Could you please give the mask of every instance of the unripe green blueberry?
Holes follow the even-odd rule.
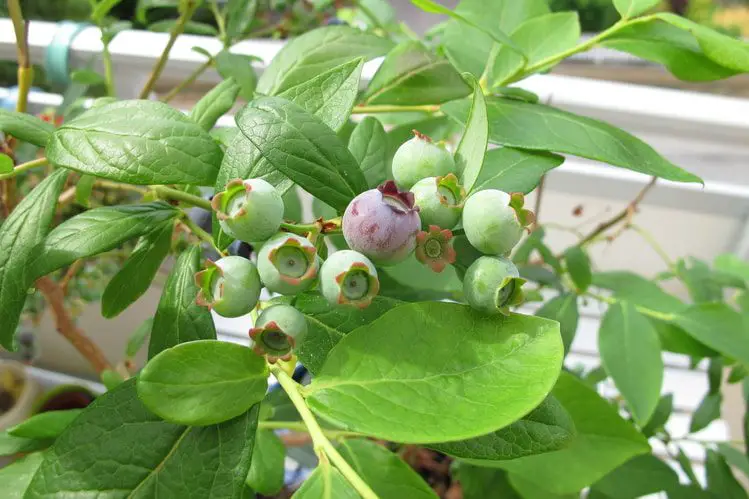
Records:
[[[228,183],[225,190],[215,195],[212,201],[212,205],[222,230],[232,237],[247,242],[264,241],[277,232],[283,219],[284,211],[283,201],[277,190],[267,181],[260,179],[235,179]]]
[[[404,260],[412,253],[416,244],[415,237],[421,226],[418,210],[414,206],[412,193],[399,191],[393,181],[388,181],[377,188],[364,192],[353,199],[347,207],[342,220],[343,235],[350,248],[361,253],[381,265],[395,264]]]
[[[419,215],[424,229],[433,225],[445,229],[452,229],[460,220],[465,198],[465,189],[459,185],[456,176],[452,173],[442,177],[429,177],[418,181],[410,190],[414,195],[414,203],[419,209]]]
[[[415,137],[400,146],[393,157],[392,166],[392,174],[398,187],[405,190],[409,189],[420,180],[429,177],[443,176],[456,172],[456,164],[451,154],[442,146],[433,143],[430,138],[414,130]]]
[[[379,292],[379,282],[376,269],[370,260],[360,253],[350,250],[343,250],[334,253],[325,260],[320,270],[320,288],[323,295],[332,305],[350,305],[365,309]]]
[[[509,307],[520,304],[523,299],[523,293],[521,287],[526,281],[519,277],[518,269],[508,258],[502,257],[483,256],[477,259],[467,270],[463,282],[464,297],[471,307],[489,314],[509,314]]]
[[[225,317],[237,317],[249,313],[256,306],[261,290],[261,282],[256,266],[250,261],[242,257],[236,256],[227,256],[215,262],[208,262],[206,269],[196,274],[195,279],[197,285],[200,289],[196,302],[213,310],[218,314]]]
[[[249,330],[249,334],[254,343],[253,350],[260,355],[267,355],[268,361],[272,363],[278,360],[289,360],[295,347],[301,343],[307,333],[307,323],[305,317],[300,312],[290,305],[274,305],[262,311],[255,323],[255,327]]]
[[[257,266],[261,280],[268,290],[285,295],[292,295],[300,293],[310,288],[314,283],[318,273],[319,265],[315,247],[308,239],[291,233],[280,233],[268,240],[262,247],[258,255]]]
[[[499,190],[490,189],[477,192],[469,197],[464,206],[462,217],[465,234],[471,244],[477,249],[483,253],[491,255],[504,255],[510,252],[521,238],[525,227],[531,224],[534,218],[530,211],[523,209],[524,199],[522,194],[518,193],[509,194]]]

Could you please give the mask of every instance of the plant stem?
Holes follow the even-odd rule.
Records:
[[[292,421],[261,421],[259,424],[259,428],[266,429],[284,429],[297,432],[307,432],[308,430],[307,426],[302,422]],[[349,437],[355,438],[358,437],[362,437],[363,435],[359,433],[339,430],[330,430],[322,429],[323,433],[328,437],[333,439]]]
[[[214,60],[211,58],[193,71],[188,77],[169,91],[162,100],[164,102],[169,102],[182,91],[197,80],[197,78],[213,65]]]
[[[212,209],[210,201],[188,193],[172,188],[160,185],[151,186],[151,189],[161,196],[174,200],[180,201],[196,207],[211,211]]]
[[[146,188],[128,184],[123,184],[111,181],[105,180],[96,180],[95,186],[117,190],[136,192],[143,195],[149,191]]]
[[[103,43],[103,49],[102,54],[103,62],[105,73],[105,85],[108,97],[116,97],[116,88],[114,82],[114,75],[112,59],[111,54],[109,48],[109,42],[105,42],[107,43]]]
[[[379,113],[402,112],[419,112],[434,113],[439,111],[440,105],[413,105],[409,106],[387,105],[372,105],[370,106],[355,106],[352,111],[352,114],[372,114]]]
[[[221,12],[216,0],[210,0],[210,10],[211,10],[217,25],[219,32],[219,39],[226,45],[227,36],[224,17]]]
[[[48,161],[46,157],[33,160],[21,164],[15,167],[12,172],[0,175],[0,180],[10,179],[16,176],[21,173],[34,168],[47,165]]]
[[[195,0],[189,0],[184,10],[181,14],[176,24],[172,30],[167,44],[159,59],[153,69],[149,78],[139,95],[139,99],[146,99],[155,85],[163,70],[168,60],[169,54],[178,36],[182,34],[188,21],[189,21],[197,8],[198,4]]]
[[[667,322],[672,320],[675,318],[675,314],[659,312],[639,305],[635,305],[636,310],[644,315]],[[602,302],[609,304],[609,305],[618,303],[620,300],[614,297],[606,296],[587,291],[585,295]]]
[[[359,10],[369,19],[374,27],[381,30],[390,38],[391,36],[390,32],[387,29],[379,20],[373,12],[360,0],[355,0],[354,3]]]
[[[675,266],[673,262],[666,252],[649,231],[638,225],[630,223],[629,227],[640,235],[653,249],[662,259],[669,269],[673,269]]]
[[[212,236],[204,230],[197,225],[184,211],[180,220],[196,237],[209,244],[220,256],[226,254],[223,252],[216,246]]]
[[[377,495],[372,490],[338,452],[326,437],[306,403],[300,392],[300,387],[279,365],[270,365],[271,371],[287,394],[302,418],[312,439],[314,449],[319,458],[327,456],[360,495],[365,499],[377,499]]]

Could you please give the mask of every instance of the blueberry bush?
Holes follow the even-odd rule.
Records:
[[[256,1],[231,0],[224,6],[208,2],[226,50],[208,60],[226,77],[185,113],[150,97],[170,52],[165,50],[138,100],[116,100],[108,51],[102,53],[109,96],[88,102],[80,112],[58,125],[23,112],[33,77],[19,0],[7,1],[18,39],[20,96],[16,112],[0,110],[2,205],[0,233],[0,345],[14,351],[29,300],[46,301],[59,331],[90,361],[109,390],[83,411],[40,414],[0,434],[0,454],[26,456],[0,471],[2,497],[201,498],[290,497],[361,498],[633,498],[661,491],[674,498],[747,498],[736,473],[749,471],[743,444],[704,441],[707,481],[698,480],[683,447],[720,415],[723,382],[749,385],[748,264],[728,254],[710,264],[691,258],[673,261],[634,220],[637,205],[657,179],[700,183],[702,179],[676,166],[638,138],[609,124],[552,107],[514,83],[551,69],[567,57],[602,45],[659,63],[683,80],[709,81],[749,72],[749,45],[672,14],[651,12],[656,0],[613,0],[620,19],[610,28],[582,42],[576,13],[550,12],[545,0],[465,0],[453,11],[430,0],[412,0],[417,7],[446,19],[422,40],[394,20],[386,2],[360,1],[339,17],[352,21],[312,30],[289,41],[256,79],[247,58],[232,59],[225,74],[220,61],[253,24]],[[549,228],[526,205],[524,195],[539,189],[545,174],[565,162],[562,154],[587,158],[652,177],[650,184],[622,211],[557,253],[543,241]],[[112,364],[74,321],[65,298],[86,262],[117,251],[127,255],[100,295],[102,315],[114,319],[145,293],[162,265],[170,270],[154,317],[134,333],[124,362]],[[673,412],[673,394],[662,394],[665,352],[683,356],[692,367],[707,366],[709,389],[685,433],[673,434],[666,425]],[[626,229],[639,232],[664,257],[665,271],[652,280],[628,271],[599,272],[587,253],[592,245],[610,242]],[[602,366],[586,370],[564,360],[577,331],[578,306],[589,301],[605,307],[598,336]],[[248,346],[218,340],[213,318],[248,316]],[[314,468],[301,484],[283,484],[285,455]],[[183,0],[169,39],[179,36],[202,1]],[[118,1],[91,1],[108,43],[108,12]],[[690,294],[689,303],[663,290],[659,281],[681,281]],[[232,129],[214,126],[241,99]],[[365,85],[363,64],[381,56],[383,61]],[[129,359],[146,347],[149,361],[139,371]],[[101,191],[127,194],[116,204],[99,202]],[[596,390],[607,379],[618,393],[604,398]],[[81,208],[73,217],[59,214],[73,202]],[[213,221],[209,227],[196,221],[196,212]],[[300,364],[312,380],[299,379]]]

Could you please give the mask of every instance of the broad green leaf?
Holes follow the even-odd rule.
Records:
[[[261,94],[275,95],[305,82],[326,71],[358,57],[368,60],[384,55],[392,48],[392,41],[346,26],[329,26],[310,31],[288,42],[272,61],[263,73],[258,83],[257,89]]]
[[[715,420],[721,418],[721,413],[722,395],[719,393],[707,393],[700,403],[696,410],[693,412],[689,429],[690,433],[696,433],[706,428]]]
[[[707,449],[705,464],[707,480],[707,491],[722,499],[745,499],[749,497],[741,483],[737,480],[728,464],[723,456],[717,452],[711,449]]]
[[[436,499],[437,495],[417,473],[397,455],[377,443],[363,439],[345,439],[338,447],[338,451],[357,473],[372,489],[380,498]]]
[[[44,440],[15,437],[4,431],[0,433],[0,456],[13,456],[20,453],[27,453],[36,451],[47,447],[53,442],[50,440]]]
[[[512,473],[540,484],[554,493],[561,494],[577,492],[583,488],[592,484],[636,455],[648,453],[650,449],[646,439],[618,415],[617,410],[582,381],[567,373],[562,373],[552,393],[572,416],[578,434],[568,446],[562,450],[500,462],[499,466]]]
[[[52,164],[121,182],[137,184],[184,184],[211,185],[215,181],[222,155],[220,148],[205,130],[182,113],[161,102],[141,100],[128,100],[97,107],[64,124],[53,133],[46,150],[47,157]]]
[[[676,274],[686,285],[693,302],[700,303],[720,302],[723,298],[723,291],[724,281],[703,261],[693,257],[687,257],[678,261],[676,265]]]
[[[36,247],[43,239],[49,230],[49,226],[54,216],[58,197],[68,176],[66,170],[59,170],[54,172],[33,189],[15,208],[0,226],[0,345],[11,351],[15,350],[15,332],[27,295],[27,291],[32,284],[35,277],[28,267],[37,253]]]
[[[577,295],[570,293],[562,293],[545,303],[536,313],[537,316],[548,318],[559,322],[562,339],[564,344],[565,352],[569,352],[570,348],[575,336],[579,319],[579,314],[577,300]]]
[[[745,363],[749,363],[749,332],[740,314],[724,303],[706,303],[694,305],[674,316],[673,323],[680,327],[695,339],[729,358],[739,360]]]
[[[257,0],[229,0],[226,15],[226,35],[232,40],[240,38],[247,32],[251,24],[254,19],[258,4]]]
[[[37,414],[32,416],[28,419],[8,429],[8,434],[16,437],[38,439],[53,439],[59,436],[63,431],[84,409],[68,409],[66,410],[58,410]]]
[[[264,359],[249,348],[238,344],[213,340],[201,340],[181,344],[163,351],[151,359],[138,376],[138,396],[149,409],[167,421],[195,426],[209,425],[226,421],[243,413],[262,400],[267,389],[268,370]]]
[[[326,461],[320,464],[293,495],[293,499],[360,499],[360,496],[341,473]]]
[[[144,235],[160,227],[166,222],[177,215],[177,209],[162,201],[142,204],[102,207],[89,210],[67,220],[52,230],[44,241],[36,250],[37,255],[33,264],[37,276],[42,276],[72,263],[76,260],[112,250],[128,240]]]
[[[404,304],[384,314],[381,318],[346,335],[330,353],[320,373],[306,389],[308,405],[319,414],[337,425],[384,439],[408,443],[424,443],[464,439],[486,434],[515,421],[538,405],[551,389],[561,367],[562,347],[557,323],[519,315],[504,317],[486,317],[462,305],[439,302]],[[501,384],[492,382],[499,376],[504,380]],[[460,331],[460,341],[456,341],[456,331]]]
[[[90,198],[94,185],[96,181],[96,177],[89,175],[81,175],[76,185],[75,196],[75,202],[79,205],[86,208],[90,208]]]
[[[680,467],[684,472],[684,473],[692,484],[699,484],[700,482],[696,476],[692,464],[691,460],[685,453],[681,447],[679,447],[676,459]]]
[[[253,57],[231,53],[227,48],[218,53],[215,58],[216,69],[223,78],[228,79],[233,79],[239,87],[239,95],[246,100],[253,100],[257,84],[257,76],[252,66],[252,62],[256,59]]]
[[[363,63],[363,59],[358,58],[335,67],[281,93],[277,95],[293,102],[317,117],[334,131],[340,130],[347,121],[350,115],[358,94]]]
[[[106,83],[104,77],[100,74],[92,70],[84,69],[80,69],[72,72],[70,76],[71,80],[77,84],[86,85],[94,85]]]
[[[696,38],[704,53],[711,59],[722,66],[740,72],[749,72],[749,44],[739,39],[727,35],[683,17],[670,13],[663,12],[655,15],[660,19],[672,25],[689,32]]]
[[[373,188],[386,180],[388,173],[388,137],[380,121],[373,117],[368,116],[356,125],[349,139],[348,148],[359,164],[367,183],[368,187]]]
[[[102,315],[106,318],[112,318],[117,316],[144,294],[149,288],[160,267],[170,250],[173,230],[173,223],[169,221],[142,237],[126,261],[109,282],[103,293],[101,300],[101,307]]]
[[[705,54],[694,36],[678,27],[662,22],[640,23],[624,27],[611,37],[604,40],[602,46],[629,53],[637,57],[661,64],[676,77],[685,81],[709,81],[718,80],[730,77],[741,72],[723,66]]]
[[[228,147],[232,140],[236,137],[239,132],[236,127],[221,127],[219,128],[214,128],[210,131],[210,135],[214,138],[214,140],[218,143],[224,148]]]
[[[97,398],[65,431],[46,454],[44,461],[31,482],[25,498],[32,499],[47,497],[86,497],[143,499],[157,497],[176,497],[188,499],[240,499],[249,467],[257,424],[258,406],[236,418],[218,425],[206,427],[185,427],[166,422],[149,412],[136,396],[136,379],[130,379],[116,388]]]
[[[370,82],[363,99],[368,104],[376,105],[387,104],[395,105],[412,104],[439,104],[464,97],[470,93],[470,87],[447,59],[435,54],[417,41],[407,41],[397,46],[388,54]]]
[[[125,355],[128,358],[133,358],[140,350],[151,334],[154,321],[154,318],[148,318],[132,333],[127,343]]]
[[[652,454],[637,456],[626,462],[605,476],[593,485],[592,490],[601,492],[615,499],[633,499],[664,491],[670,491],[679,485],[679,477],[670,466]]]
[[[725,459],[730,465],[739,470],[746,476],[749,477],[749,458],[745,453],[728,443],[718,443],[717,446],[718,451],[722,454]]]
[[[272,430],[258,430],[250,469],[246,479],[246,484],[254,491],[266,496],[272,496],[278,493],[284,485],[284,472],[285,446],[279,437]]]
[[[472,192],[488,189],[498,189],[507,192],[520,192],[527,194],[534,190],[539,184],[541,177],[549,171],[561,165],[564,161],[563,157],[555,154],[522,150],[509,147],[502,147],[487,151],[483,162],[483,166],[473,187]]]
[[[4,499],[23,499],[26,491],[31,481],[44,459],[44,453],[40,452],[36,452],[25,456],[15,461],[0,468],[0,483],[2,484],[3,496]]]
[[[470,192],[474,186],[482,171],[483,162],[488,144],[488,122],[486,105],[483,91],[478,82],[470,73],[466,74],[474,89],[471,107],[464,131],[455,153],[456,164],[463,187]]]
[[[5,154],[0,154],[0,174],[12,173],[14,169],[14,162],[12,158]]]
[[[212,340],[217,338],[212,316],[209,309],[198,305],[196,300],[199,289],[195,283],[194,276],[201,268],[201,248],[196,245],[182,252],[171,271],[163,289],[153,322],[150,338],[148,352],[149,360],[161,352],[182,343],[199,340]]]
[[[490,53],[495,41],[486,32],[456,20],[449,20],[441,37],[447,56],[459,70],[471,72],[475,77],[480,78],[489,60]],[[494,0],[490,3],[483,0],[463,0],[454,11],[474,23],[492,23],[500,30],[505,33],[512,33],[521,24],[528,19],[549,13],[548,1],[544,0],[531,0],[520,2],[516,0]],[[504,51],[510,48],[500,47],[500,54]]]
[[[467,440],[430,444],[429,447],[467,462],[479,465],[488,461],[499,461],[559,450],[569,444],[575,436],[575,429],[571,417],[564,408],[553,396],[549,396],[536,408],[521,419],[505,427],[488,434]]]
[[[211,130],[221,116],[230,110],[235,103],[241,87],[235,82],[233,78],[228,78],[216,86],[199,100],[190,112],[189,117],[201,126],[204,130]]]
[[[674,313],[682,311],[687,308],[686,304],[676,297],[662,290],[658,284],[632,272],[624,271],[613,271],[609,272],[600,272],[593,275],[593,284],[598,287],[611,290],[617,298],[657,311],[665,313]]]
[[[614,5],[617,10],[623,19],[629,19],[640,15],[653,8],[661,2],[658,0],[614,0]]]
[[[300,107],[284,99],[276,97],[264,97],[253,101],[237,114],[236,120],[243,137],[259,150],[262,156],[270,165],[311,194],[338,210],[344,210],[352,198],[367,188],[366,181],[355,159],[333,131],[317,118]]]
[[[590,259],[584,249],[579,246],[572,246],[565,251],[564,258],[568,272],[579,293],[584,293],[588,288],[592,281],[592,275]]]
[[[459,461],[453,471],[454,475],[460,483],[463,495],[463,499],[486,499],[490,498],[513,499],[526,499],[520,496],[510,483],[508,473],[503,470],[491,468],[475,466]]]
[[[600,121],[577,115],[548,106],[501,98],[489,97],[487,103],[489,118],[490,142],[519,148],[566,153],[600,161],[638,172],[663,178],[669,180],[687,182],[701,182],[700,178],[672,164],[644,142],[622,130]],[[468,101],[462,100],[446,104],[441,107],[448,115],[465,123],[468,115],[469,107]]]
[[[673,411],[673,394],[668,394],[661,397],[653,414],[645,426],[643,426],[641,430],[644,435],[648,437],[655,435],[658,431],[663,430]]]
[[[522,499],[579,499],[579,493],[563,494],[553,494],[543,487],[545,485],[534,480],[530,480],[521,476],[513,474],[508,474],[507,476],[510,484]],[[595,498],[589,497],[585,499],[593,499]]]
[[[379,277],[381,286],[379,294],[406,301],[417,301],[434,300],[447,298],[458,299],[462,295],[463,285],[454,268],[449,266],[439,273],[435,273],[428,267],[419,262],[413,255],[398,264],[379,270]]]
[[[91,18],[97,25],[101,24],[104,19],[115,6],[123,0],[99,0],[94,4],[95,6],[92,10],[91,14]]]
[[[294,304],[295,308],[305,315],[308,327],[307,335],[296,350],[299,359],[311,373],[316,374],[320,371],[331,349],[347,334],[359,327],[370,323],[377,319],[389,310],[403,304],[403,302],[382,296],[377,296],[368,307],[361,309],[350,307],[337,307],[330,305],[328,301],[320,295],[310,294],[301,294],[296,296]]]
[[[716,257],[714,261],[714,265],[715,269],[734,276],[744,281],[749,282],[749,262],[743,260],[737,256],[732,254],[723,254]]]
[[[111,369],[106,369],[100,373],[99,377],[102,383],[107,391],[111,390],[118,386],[124,382],[122,375],[115,371]]]
[[[662,384],[664,367],[657,333],[647,319],[637,311],[634,305],[624,300],[609,306],[602,320],[599,332],[598,343],[603,366],[626,401],[635,420],[641,426],[645,425],[653,414],[658,403]]]
[[[12,136],[22,141],[41,147],[45,147],[51,136],[54,131],[53,124],[46,122],[35,116],[4,109],[0,109],[0,131],[4,134]]]

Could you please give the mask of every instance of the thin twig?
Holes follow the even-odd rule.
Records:
[[[581,240],[579,244],[582,246],[590,242],[602,233],[624,220],[630,220],[636,211],[636,209],[645,196],[655,185],[657,181],[657,177],[653,177],[651,180],[623,210],[610,219],[601,223],[590,233]]]
[[[540,213],[542,197],[544,192],[546,177],[546,175],[542,175],[540,179],[537,189],[534,209],[535,219],[535,223],[538,224],[539,222],[539,213]]]
[[[187,87],[196,81],[198,77],[213,65],[214,59],[212,57],[195,70],[184,80],[169,91],[162,99],[163,102],[169,102]]]
[[[78,272],[85,261],[83,259],[79,259],[74,262],[68,269],[60,282],[60,286],[64,295],[67,295],[69,283]]]
[[[110,363],[96,344],[77,327],[64,305],[64,294],[61,286],[48,276],[44,276],[36,281],[36,285],[39,290],[44,296],[51,308],[57,330],[61,334],[68,340],[79,353],[85,357],[98,373],[111,369]]]

